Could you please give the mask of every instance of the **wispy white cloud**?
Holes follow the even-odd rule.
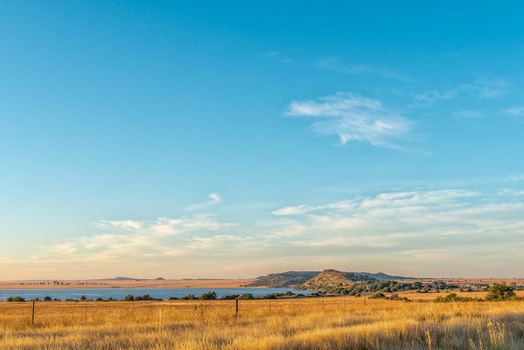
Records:
[[[506,182],[510,182],[515,183],[524,182],[524,174],[515,174],[508,176],[505,180]]]
[[[408,81],[409,79],[397,72],[379,67],[372,66],[359,64],[355,65],[350,65],[340,62],[338,58],[334,57],[331,57],[320,60],[317,64],[317,67],[321,69],[338,73],[345,74],[364,74],[373,75],[386,78]]]
[[[52,246],[42,257],[46,259],[84,259],[94,261],[109,261],[136,257],[157,256],[166,256],[173,255],[175,251],[180,255],[186,254],[198,246],[197,242],[214,242],[235,236],[225,235],[237,224],[217,221],[213,216],[195,216],[179,218],[159,218],[151,221],[123,220],[102,220],[95,225],[98,233],[79,237]]]
[[[511,242],[524,237],[524,222],[521,218],[524,213],[524,202],[514,202],[514,198],[504,197],[504,201],[497,202],[481,193],[465,189],[445,189],[443,190],[382,193],[376,195],[353,199],[350,206],[346,206],[341,210],[337,202],[314,206],[301,205],[283,208],[272,213],[279,216],[285,215],[295,218],[282,221],[282,226],[274,230],[275,237],[292,237],[292,244],[302,247],[320,247],[336,250],[342,247],[364,247],[376,249],[386,249],[399,252],[404,250],[425,249],[428,245],[437,248],[460,246],[471,247],[502,239]]]
[[[366,142],[374,146],[393,148],[400,148],[396,142],[408,135],[412,129],[412,122],[401,114],[383,106],[381,101],[364,97],[350,93],[339,93],[314,100],[294,101],[289,104],[286,114],[290,116],[319,119],[310,126],[315,132],[326,135],[337,135],[342,144],[353,142]]]
[[[455,117],[456,117],[463,120],[474,120],[482,118],[485,115],[481,112],[476,110],[461,110],[454,113]]]
[[[505,109],[503,112],[508,115],[514,117],[524,117],[524,106],[516,106]]]
[[[325,205],[317,206],[300,205],[296,206],[291,206],[285,207],[272,211],[272,214],[276,216],[293,216],[302,215],[316,211],[327,209],[338,210],[347,210],[352,209],[356,204],[352,201],[347,200],[345,201],[341,201]]]
[[[357,265],[369,270],[389,268],[394,272],[408,271],[415,258],[419,274],[434,271],[433,265],[443,255],[454,262],[462,262],[467,257],[472,258],[491,254],[500,257],[511,256],[518,265],[524,263],[524,256],[516,248],[524,249],[524,203],[520,187],[515,185],[493,194],[462,188],[447,188],[428,190],[380,192],[372,195],[356,195],[322,203],[302,203],[275,209],[267,220],[246,224],[223,221],[212,215],[198,215],[148,220],[104,220],[96,223],[94,232],[57,243],[40,251],[31,259],[23,261],[0,259],[0,266],[19,266],[21,271],[48,271],[50,266],[60,267],[62,271],[86,271],[95,276],[105,272],[109,263],[113,275],[131,271],[135,276],[138,270],[149,276],[152,270],[159,274],[168,274],[175,268],[187,275],[202,275],[202,271],[228,272],[231,266],[239,266],[238,271],[245,276],[252,276],[254,267],[271,264],[272,268],[319,268],[317,264],[329,264],[333,267],[346,263],[351,256],[351,267]]]
[[[288,64],[295,63],[295,59],[289,57],[278,51],[272,50],[263,53],[263,57],[267,58],[268,59],[274,60],[281,63]]]
[[[488,99],[500,96],[506,93],[507,89],[507,83],[501,79],[480,79],[475,82],[468,84],[461,84],[451,88],[442,90],[440,89],[434,89],[415,95],[415,100],[420,103],[430,104],[438,100],[447,100],[455,98],[463,94],[469,94],[479,98],[484,98]]]
[[[196,211],[210,207],[218,204],[222,202],[223,198],[222,197],[219,193],[213,192],[208,195],[208,201],[189,206],[186,210],[191,211]]]
[[[272,212],[274,215],[279,216],[286,216],[301,215],[315,210],[317,208],[305,205],[299,205],[297,206],[283,207]]]
[[[524,196],[524,190],[520,189],[506,188],[499,190],[499,194],[503,196]]]

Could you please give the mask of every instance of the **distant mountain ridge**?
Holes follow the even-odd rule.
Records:
[[[329,285],[347,285],[355,281],[362,281],[375,280],[379,281],[388,280],[402,280],[415,279],[411,277],[391,275],[381,272],[376,273],[362,272],[344,272],[331,269],[321,271],[290,271],[279,273],[275,273],[257,277],[254,281],[246,285],[246,287],[259,287],[282,288],[291,288],[300,286],[303,289],[318,289],[312,286]]]
[[[108,280],[119,281],[142,281],[143,279],[129,277],[121,276],[116,276],[118,277],[108,279]]]
[[[111,281],[136,281],[134,282],[141,281],[151,281],[149,280],[163,281],[166,279],[162,277],[153,278],[155,279],[142,278],[138,278],[122,276],[118,276],[113,278],[107,278],[102,280]]]

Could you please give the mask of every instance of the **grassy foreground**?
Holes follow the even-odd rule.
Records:
[[[0,349],[257,349],[516,349],[524,349],[524,301],[435,303],[431,302],[408,302],[347,297],[342,298],[240,301],[238,319],[235,314],[235,301],[115,302],[87,302],[83,303],[59,302],[36,302],[35,325],[31,325],[31,303],[0,303]]]

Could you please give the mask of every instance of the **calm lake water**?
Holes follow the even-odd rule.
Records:
[[[264,296],[276,293],[284,293],[290,291],[296,294],[308,294],[312,291],[299,291],[287,288],[185,288],[115,288],[101,289],[96,289],[28,289],[6,290],[0,290],[0,302],[10,297],[20,296],[27,300],[35,299],[37,298],[42,299],[47,296],[61,300],[70,299],[78,299],[82,296],[92,299],[101,298],[105,299],[112,298],[118,300],[122,299],[128,295],[139,296],[147,294],[154,298],[167,299],[171,297],[176,297],[178,298],[192,294],[199,297],[202,292],[214,291],[219,298],[228,295],[251,293],[255,296]]]

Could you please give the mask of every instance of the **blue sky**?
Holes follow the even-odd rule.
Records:
[[[524,9],[520,2],[490,3],[440,1],[431,3],[415,1],[395,2],[219,2],[203,5],[182,1],[0,1],[0,160],[0,279],[109,277],[115,275],[183,277],[241,277],[282,270],[332,268],[430,276],[522,276],[524,218],[524,95],[524,27],[520,15]]]

